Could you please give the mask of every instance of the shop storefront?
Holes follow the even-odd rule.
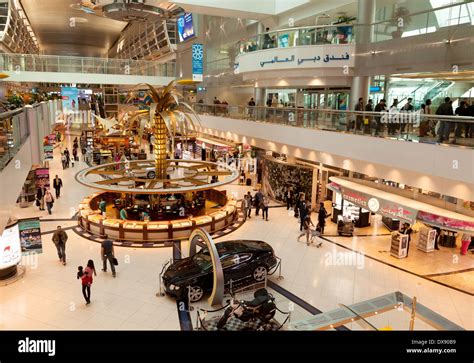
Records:
[[[451,236],[452,238],[442,237],[439,243],[447,247],[455,247],[456,234],[474,236],[474,218],[429,204],[385,191],[367,185],[358,183],[355,179],[332,177],[328,188],[334,191],[333,208],[333,214],[339,214],[338,221],[345,216],[353,216],[357,215],[356,207],[360,208],[359,217],[361,212],[381,215],[383,223],[391,230],[398,230],[405,223],[411,226],[418,222],[424,225],[420,229],[416,243],[419,250],[426,252],[433,252],[436,233],[441,232],[443,236]],[[392,233],[391,254],[396,257],[401,258],[406,257],[408,237],[397,232]],[[348,205],[345,212],[344,204]]]

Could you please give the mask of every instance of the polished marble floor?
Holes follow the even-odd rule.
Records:
[[[172,248],[147,249],[116,247],[116,254],[119,261],[116,278],[100,270],[99,244],[83,239],[68,228],[67,256],[68,264],[64,267],[58,260],[50,233],[43,236],[43,253],[35,259],[25,259],[26,273],[22,279],[12,284],[0,287],[0,329],[8,330],[17,329],[99,329],[140,330],[145,329],[176,330],[180,328],[176,302],[168,297],[157,297],[159,273],[163,264],[172,257]],[[425,254],[412,248],[408,259],[398,260],[383,252],[389,249],[388,231],[375,222],[378,236],[366,237],[329,237],[320,248],[297,241],[299,226],[295,218],[289,215],[285,207],[277,207],[269,209],[269,222],[254,216],[234,232],[216,241],[241,238],[264,240],[273,246],[277,255],[283,259],[282,268],[283,280],[275,282],[321,311],[336,309],[339,303],[348,305],[399,290],[409,296],[416,296],[421,303],[466,329],[474,329],[473,296],[415,275],[410,270],[419,275],[451,271],[451,251],[438,250],[436,254]],[[62,196],[56,202],[51,216],[33,206],[13,209],[12,215],[19,218],[41,216],[43,232],[53,231],[59,224],[66,228],[74,226],[76,222],[72,220],[79,202],[93,191],[77,183],[74,178],[75,173],[86,166],[83,162],[76,163],[75,168],[61,170],[57,148],[54,160],[50,162],[52,176],[58,174],[63,180]],[[76,278],[77,266],[86,264],[88,259],[93,259],[98,267],[92,288],[92,303],[87,307],[82,296],[80,283]],[[379,327],[391,326],[396,329],[406,329],[406,317],[395,312],[377,321]],[[238,199],[251,187],[232,185],[226,189]],[[472,256],[465,256],[462,267],[473,266]],[[437,278],[448,285],[451,274]],[[368,256],[354,254],[347,247],[361,251]],[[472,273],[468,273],[465,283],[472,282]],[[421,323],[415,326],[419,329],[430,329]],[[326,234],[332,234],[330,226]]]

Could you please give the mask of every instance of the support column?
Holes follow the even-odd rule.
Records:
[[[358,15],[357,17],[359,26],[357,27],[356,40],[357,44],[364,44],[371,43],[373,39],[374,28],[371,24],[375,22],[376,0],[358,0]],[[349,104],[352,111],[361,96],[366,104],[369,96],[370,80],[370,76],[359,76],[357,71],[359,59],[361,57],[356,57],[353,81],[352,82]],[[357,45],[356,47],[356,55],[357,53]]]
[[[255,97],[254,95],[255,102],[257,106],[265,106],[265,89],[263,88],[254,88],[255,94],[254,92]]]
[[[40,134],[39,123],[36,117],[36,113],[34,109],[31,105],[27,105],[23,108],[25,108],[26,114],[29,130],[30,135],[31,151],[31,158],[32,164],[41,164],[42,160],[42,154],[43,152],[42,145],[40,142]]]

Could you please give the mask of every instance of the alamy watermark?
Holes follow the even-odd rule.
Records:
[[[326,252],[324,256],[325,260],[325,266],[354,266],[360,270],[364,269],[365,265],[365,257],[363,254],[351,251],[345,252],[338,252],[335,248],[330,252]]]

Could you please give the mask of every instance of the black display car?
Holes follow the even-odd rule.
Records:
[[[223,268],[225,283],[227,287],[232,283],[243,283],[247,281],[264,281],[268,272],[274,268],[277,264],[277,259],[271,246],[265,242],[252,240],[234,240],[217,243],[216,246]],[[204,247],[192,257],[185,258],[172,263],[163,274],[163,281],[166,293],[171,296],[178,299],[186,298],[189,292],[189,301],[194,302],[198,301],[203,297],[206,292],[212,291],[213,285],[213,269],[211,257],[208,248]]]

